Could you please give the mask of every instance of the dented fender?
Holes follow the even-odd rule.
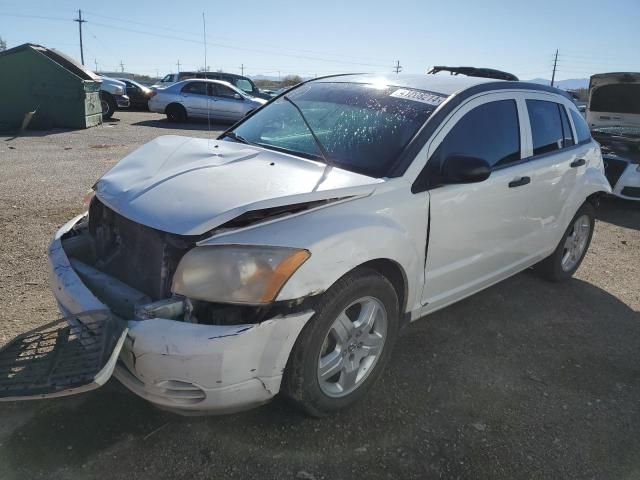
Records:
[[[340,208],[324,208],[244,230],[212,237],[199,245],[270,245],[307,249],[312,255],[289,279],[277,296],[278,301],[293,300],[322,293],[330,287],[342,276],[364,263],[374,260],[388,260],[397,266],[405,279],[407,310],[414,310],[419,301],[424,274],[424,261],[427,238],[428,192],[407,197],[406,191],[410,188],[402,178],[387,180],[377,187],[375,194],[340,203]]]

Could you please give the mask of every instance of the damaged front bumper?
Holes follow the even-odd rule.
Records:
[[[206,325],[161,318],[126,321],[128,332],[121,349],[114,374],[117,379],[136,394],[161,407],[181,412],[226,413],[245,409],[265,403],[279,392],[282,376],[291,350],[301,330],[314,312],[310,310],[288,315],[280,315],[255,324],[233,325]],[[79,216],[64,225],[56,234],[49,248],[50,282],[55,297],[63,314],[69,317],[90,310],[109,310],[87,287],[73,268],[62,246],[62,238],[83,216]]]

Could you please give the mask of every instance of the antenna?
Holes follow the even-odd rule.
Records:
[[[203,11],[202,15],[203,27],[203,34],[204,56],[204,78],[207,79],[207,50],[206,27],[206,23],[205,14]],[[207,93],[207,113],[208,135],[208,141],[210,144],[211,136],[211,130],[210,107],[210,101],[209,88],[213,89],[213,85],[206,85]]]

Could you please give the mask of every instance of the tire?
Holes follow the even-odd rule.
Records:
[[[178,123],[183,122],[187,120],[187,115],[186,111],[182,105],[176,104],[171,104],[166,107],[165,112],[168,120],[172,122],[176,122]]]
[[[101,93],[100,97],[101,101],[102,113],[102,119],[110,119],[114,113],[117,108],[117,104],[114,99],[110,94],[103,94]]]
[[[340,279],[320,298],[315,306],[315,314],[304,327],[293,348],[284,373],[281,392],[292,402],[311,416],[320,417],[348,407],[364,396],[380,376],[392,351],[398,334],[399,318],[399,302],[395,289],[388,279],[374,270],[363,269],[353,271]],[[328,365],[336,366],[321,381],[320,377],[321,359]],[[362,319],[367,317],[366,312],[376,312],[369,315],[374,321],[361,323]],[[344,312],[348,317],[339,317],[346,323],[339,323],[338,316]],[[338,340],[338,332],[342,334],[343,341]],[[341,327],[349,324],[350,331]]]
[[[595,211],[593,206],[589,203],[585,202],[572,219],[557,247],[553,254],[535,266],[535,269],[545,278],[550,281],[557,282],[565,281],[572,277],[579,267],[587,252],[593,235],[595,220]],[[569,239],[572,235],[574,239],[573,243],[581,245],[578,251],[574,251],[573,257],[570,262],[565,262],[567,255],[571,256],[570,248],[567,248],[567,242],[572,243]],[[574,235],[579,219],[583,226],[583,233],[577,237]],[[588,225],[588,232],[584,231]]]

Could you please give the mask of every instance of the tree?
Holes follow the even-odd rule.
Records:
[[[0,52],[5,50],[7,49],[6,45],[6,41],[1,37],[0,38]]]
[[[300,76],[296,75],[287,75],[289,76],[285,76],[281,83],[283,87],[293,86],[298,84],[302,82],[303,80]]]

